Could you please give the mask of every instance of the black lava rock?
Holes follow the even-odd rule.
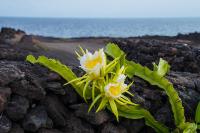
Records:
[[[12,126],[11,131],[10,129],[9,133],[24,133],[24,132],[23,128],[19,125],[15,123],[13,123]]]
[[[74,115],[70,115],[67,120],[66,123],[65,127],[61,129],[63,132],[76,133],[94,133],[94,130],[91,125],[83,121],[80,121],[82,120],[78,118],[73,116]]]
[[[96,125],[100,125],[106,122],[111,119],[109,115],[106,111],[101,111],[97,113],[95,113],[95,110],[93,110],[88,113],[88,108],[90,107],[86,104],[76,104],[78,105],[74,105],[70,106],[71,108],[75,110],[75,114],[76,116],[81,118],[85,120],[91,124]]]
[[[39,130],[38,133],[64,133],[56,129],[47,129],[43,128]]]
[[[12,124],[12,123],[6,116],[1,114],[0,117],[0,133],[7,133],[11,130]]]
[[[12,89],[12,92],[22,96],[25,96],[31,99],[37,100],[41,100],[44,99],[44,98],[46,94],[46,92],[44,88],[40,85],[37,85],[41,83],[40,82],[36,80],[31,81],[31,82],[24,79],[22,80],[21,80],[17,82],[15,82],[10,85]]]
[[[107,123],[103,126],[103,130],[102,128],[101,133],[127,133],[126,129],[120,126],[115,126],[115,125],[111,123]]]
[[[0,61],[0,85],[2,86],[7,85],[7,84],[19,79],[23,78],[26,75],[14,64],[16,63],[13,63],[5,61]]]
[[[69,105],[77,103],[79,101],[80,97],[74,89],[75,88],[69,87],[71,86],[67,86],[63,89],[65,90],[65,95],[61,96],[61,99],[65,105]]]
[[[6,108],[6,113],[8,114],[9,118],[10,118],[15,121],[18,120],[23,119],[25,115],[26,114],[29,107],[29,103],[28,99],[27,99],[24,97],[17,95],[13,95]]]
[[[6,105],[7,105],[8,100],[11,94],[11,89],[6,87],[0,87],[0,113],[4,110]]]
[[[56,94],[64,95],[65,93],[65,92],[64,88],[63,88],[61,83],[57,82],[48,82],[46,86],[46,89],[51,91],[55,93]]]
[[[49,97],[48,95],[44,101],[44,104],[46,109],[48,113],[48,114],[53,121],[53,122],[55,125],[56,126],[64,126],[68,123],[67,122],[68,117],[73,113],[69,112],[69,111],[62,103],[57,97],[56,95],[49,95]]]
[[[42,106],[38,106],[38,107],[31,109],[29,113],[28,113],[23,121],[23,126],[24,130],[32,132],[36,132],[39,128],[43,127],[47,127],[46,126],[48,120],[48,116],[47,113],[45,109],[46,108]]]

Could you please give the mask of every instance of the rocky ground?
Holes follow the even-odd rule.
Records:
[[[27,133],[31,132],[42,133],[147,133],[155,132],[149,127],[145,126],[144,120],[130,120],[121,118],[119,123],[115,120],[112,114],[105,110],[95,114],[94,111],[87,113],[88,107],[84,102],[70,86],[63,87],[64,80],[58,75],[39,65],[33,65],[24,61],[26,56],[30,53],[36,55],[44,55],[64,60],[62,57],[63,53],[56,49],[55,52],[44,47],[44,45],[36,45],[45,39],[51,42],[64,41],[59,39],[53,38],[36,37],[25,34],[23,31],[4,28],[0,34],[0,133]],[[152,67],[152,62],[157,61],[161,57],[168,60],[171,65],[171,71],[167,77],[174,85],[182,100],[185,108],[185,114],[188,121],[194,120],[194,112],[200,97],[200,51],[199,46],[200,34],[195,33],[187,35],[179,35],[175,37],[169,37],[149,36],[133,38],[100,38],[96,38],[72,39],[81,43],[81,41],[92,41],[94,49],[99,47],[100,42],[116,42],[127,54],[127,59],[135,61],[147,66]],[[135,94],[132,100],[141,104],[141,106],[150,110],[157,120],[162,122],[172,128],[174,127],[172,114],[166,94],[158,88],[150,85],[144,81],[136,77],[134,78],[135,84],[131,89]],[[72,65],[71,67],[76,74],[80,73],[76,66]],[[71,65],[69,60],[63,63]],[[98,47],[94,44],[98,42]]]

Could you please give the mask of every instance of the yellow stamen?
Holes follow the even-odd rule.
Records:
[[[98,63],[101,64],[102,62],[102,58],[100,56],[96,58],[95,59],[86,61],[85,66],[86,68],[91,69],[95,67]]]
[[[117,96],[121,94],[121,87],[119,86],[111,86],[109,89],[110,93],[114,96]]]

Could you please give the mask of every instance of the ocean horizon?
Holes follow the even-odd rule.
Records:
[[[36,18],[14,17],[0,17],[0,28],[4,27],[8,27],[22,30],[29,34],[46,36],[57,37],[69,38],[74,37],[129,37],[149,35],[155,35],[174,36],[180,33],[184,34],[194,32],[200,32],[200,18]]]

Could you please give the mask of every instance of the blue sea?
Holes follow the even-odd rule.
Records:
[[[117,37],[127,37],[147,35],[166,35],[171,36],[176,35],[179,33],[200,32],[200,18],[145,18],[115,19],[106,19],[76,18],[18,18],[0,17],[0,27],[10,27],[23,30],[27,33],[30,34],[47,36],[60,37],[68,38],[71,37],[92,37],[90,36],[97,37],[102,36]]]

